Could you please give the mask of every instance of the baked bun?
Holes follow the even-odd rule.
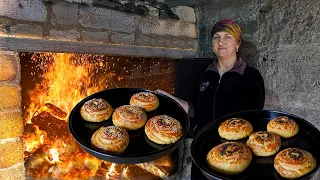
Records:
[[[252,159],[252,155],[250,150],[246,145],[236,142],[225,142],[214,147],[209,151],[206,157],[206,160],[208,164],[212,169],[225,174],[237,174],[245,170],[249,165]]]
[[[280,116],[269,121],[267,125],[267,130],[268,132],[272,132],[277,134],[283,138],[289,138],[294,136],[298,133],[299,129],[299,127],[297,123],[293,120],[289,118],[286,116]]]
[[[92,135],[91,140],[91,144],[95,147],[105,152],[111,152],[109,153],[119,154],[125,151],[129,143],[129,136],[126,130],[123,128],[115,126],[108,126],[106,127],[102,126]]]
[[[131,105],[124,105],[115,109],[113,114],[112,117],[113,124],[116,126],[119,126],[124,128],[127,130],[136,130],[144,126],[147,120],[147,116],[143,110],[140,107]]]
[[[130,100],[130,105],[134,105],[138,106],[144,110],[144,111],[149,112],[155,110],[159,105],[159,98],[158,100],[157,96],[150,92],[140,92],[133,95]]]
[[[82,118],[87,121],[94,122],[100,122],[109,119],[113,111],[113,109],[111,105],[105,100],[100,98],[99,99],[95,98],[92,99],[84,103],[85,104],[81,107],[80,112]]]
[[[316,165],[316,160],[312,155],[312,154],[304,150],[303,150],[296,148],[289,148],[281,151],[277,154],[274,160],[274,166],[277,171],[282,177],[287,178],[297,178],[302,176],[306,174],[314,169]]]
[[[145,126],[145,133],[148,138],[149,139],[154,142],[158,144],[169,144],[174,143],[180,139],[180,138],[183,134],[183,129],[179,121],[167,115],[158,115],[148,120]]]
[[[281,137],[276,134],[265,131],[258,131],[260,132],[255,132],[250,135],[248,140],[247,140],[246,144],[252,151],[254,155],[259,156],[269,156],[273,155],[277,152],[278,152],[281,147]]]
[[[232,118],[230,119],[229,119],[220,124],[219,129],[218,127],[218,132],[220,136],[221,137],[228,140],[238,140],[244,138],[248,136],[253,132],[253,128],[250,122],[247,121],[241,118]]]

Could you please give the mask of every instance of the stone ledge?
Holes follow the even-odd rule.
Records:
[[[48,40],[30,39],[19,38],[5,37],[0,37],[0,50],[20,52],[34,52],[38,51],[63,52],[87,53],[96,54],[122,55],[128,56],[147,57],[156,57],[179,58],[193,58],[197,56],[195,50],[184,49],[172,48],[164,48],[156,47],[121,45],[104,44],[92,43],[61,41]]]

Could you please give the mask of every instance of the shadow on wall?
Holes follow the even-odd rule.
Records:
[[[268,89],[266,89],[265,92],[265,102],[264,109],[267,110],[275,110],[282,111],[282,106],[281,108],[280,100],[277,94],[274,92]]]
[[[249,41],[243,40],[241,45],[239,49],[239,56],[243,58],[246,63],[250,66],[257,68],[258,64],[259,56],[259,52],[256,45]],[[269,89],[265,89],[265,104],[264,109],[269,110],[277,110],[281,111],[282,110],[279,97],[277,93],[272,91]],[[269,81],[269,79],[264,79],[264,82]],[[263,77],[263,72],[262,75]]]
[[[238,55],[243,58],[243,59],[248,65],[256,68],[257,67],[257,63],[259,58],[259,53],[257,48],[256,45],[249,41],[243,40],[240,46]]]

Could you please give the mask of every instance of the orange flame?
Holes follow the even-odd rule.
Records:
[[[99,91],[104,89],[105,78],[108,76],[113,76],[113,73],[110,73],[100,80],[97,86],[92,86],[91,81],[92,74],[91,74],[95,67],[92,63],[84,63],[80,65],[76,65],[72,64],[71,60],[74,54],[58,53],[50,54],[45,52],[44,55],[52,55],[54,60],[47,70],[43,77],[44,78],[42,82],[37,84],[34,90],[29,93],[31,99],[31,103],[27,111],[29,114],[27,118],[29,124],[33,116],[36,112],[49,111],[46,105],[48,103],[53,104],[64,112],[69,114],[73,107],[81,100],[91,94]],[[98,67],[103,62],[98,62]],[[68,120],[65,116],[64,120]],[[61,117],[58,119],[62,119]]]
[[[31,152],[31,153],[35,152],[35,150],[39,148],[44,142],[44,140],[47,135],[45,131],[40,130],[38,126],[37,125],[33,125],[34,131],[34,133],[30,133],[24,136],[23,138],[25,147],[27,152]]]
[[[42,75],[42,81],[37,83],[32,91],[28,92],[30,96],[30,103],[28,109],[26,109],[27,114],[26,121],[28,124],[32,124],[32,118],[44,111],[61,120],[67,120],[69,114],[74,106],[81,100],[91,94],[105,89],[104,85],[106,78],[110,78],[114,74],[110,73],[99,79],[100,81],[94,85],[91,83],[92,73],[96,65],[89,62],[79,64],[72,62],[74,54],[54,53],[41,53],[38,57],[44,58],[52,57],[54,61],[50,62],[52,64],[46,64],[42,61],[42,66],[47,69]],[[80,178],[85,179],[94,175],[99,168],[101,161],[78,149],[73,139],[62,139],[57,138],[49,139],[45,131],[40,130],[37,125],[33,125],[34,127],[33,133],[24,134],[24,140],[26,151],[33,153],[40,147],[44,155],[37,155],[31,163],[31,168],[42,168],[40,177],[51,177],[61,179],[69,179]],[[103,61],[98,62],[99,67],[103,66]],[[70,141],[72,140],[73,143],[63,141]]]

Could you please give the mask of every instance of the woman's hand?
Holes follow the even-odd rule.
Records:
[[[189,106],[188,102],[178,98],[165,91],[158,89],[153,92],[157,93],[162,94],[166,96],[167,96],[175,101],[183,108],[186,113],[188,113]]]

